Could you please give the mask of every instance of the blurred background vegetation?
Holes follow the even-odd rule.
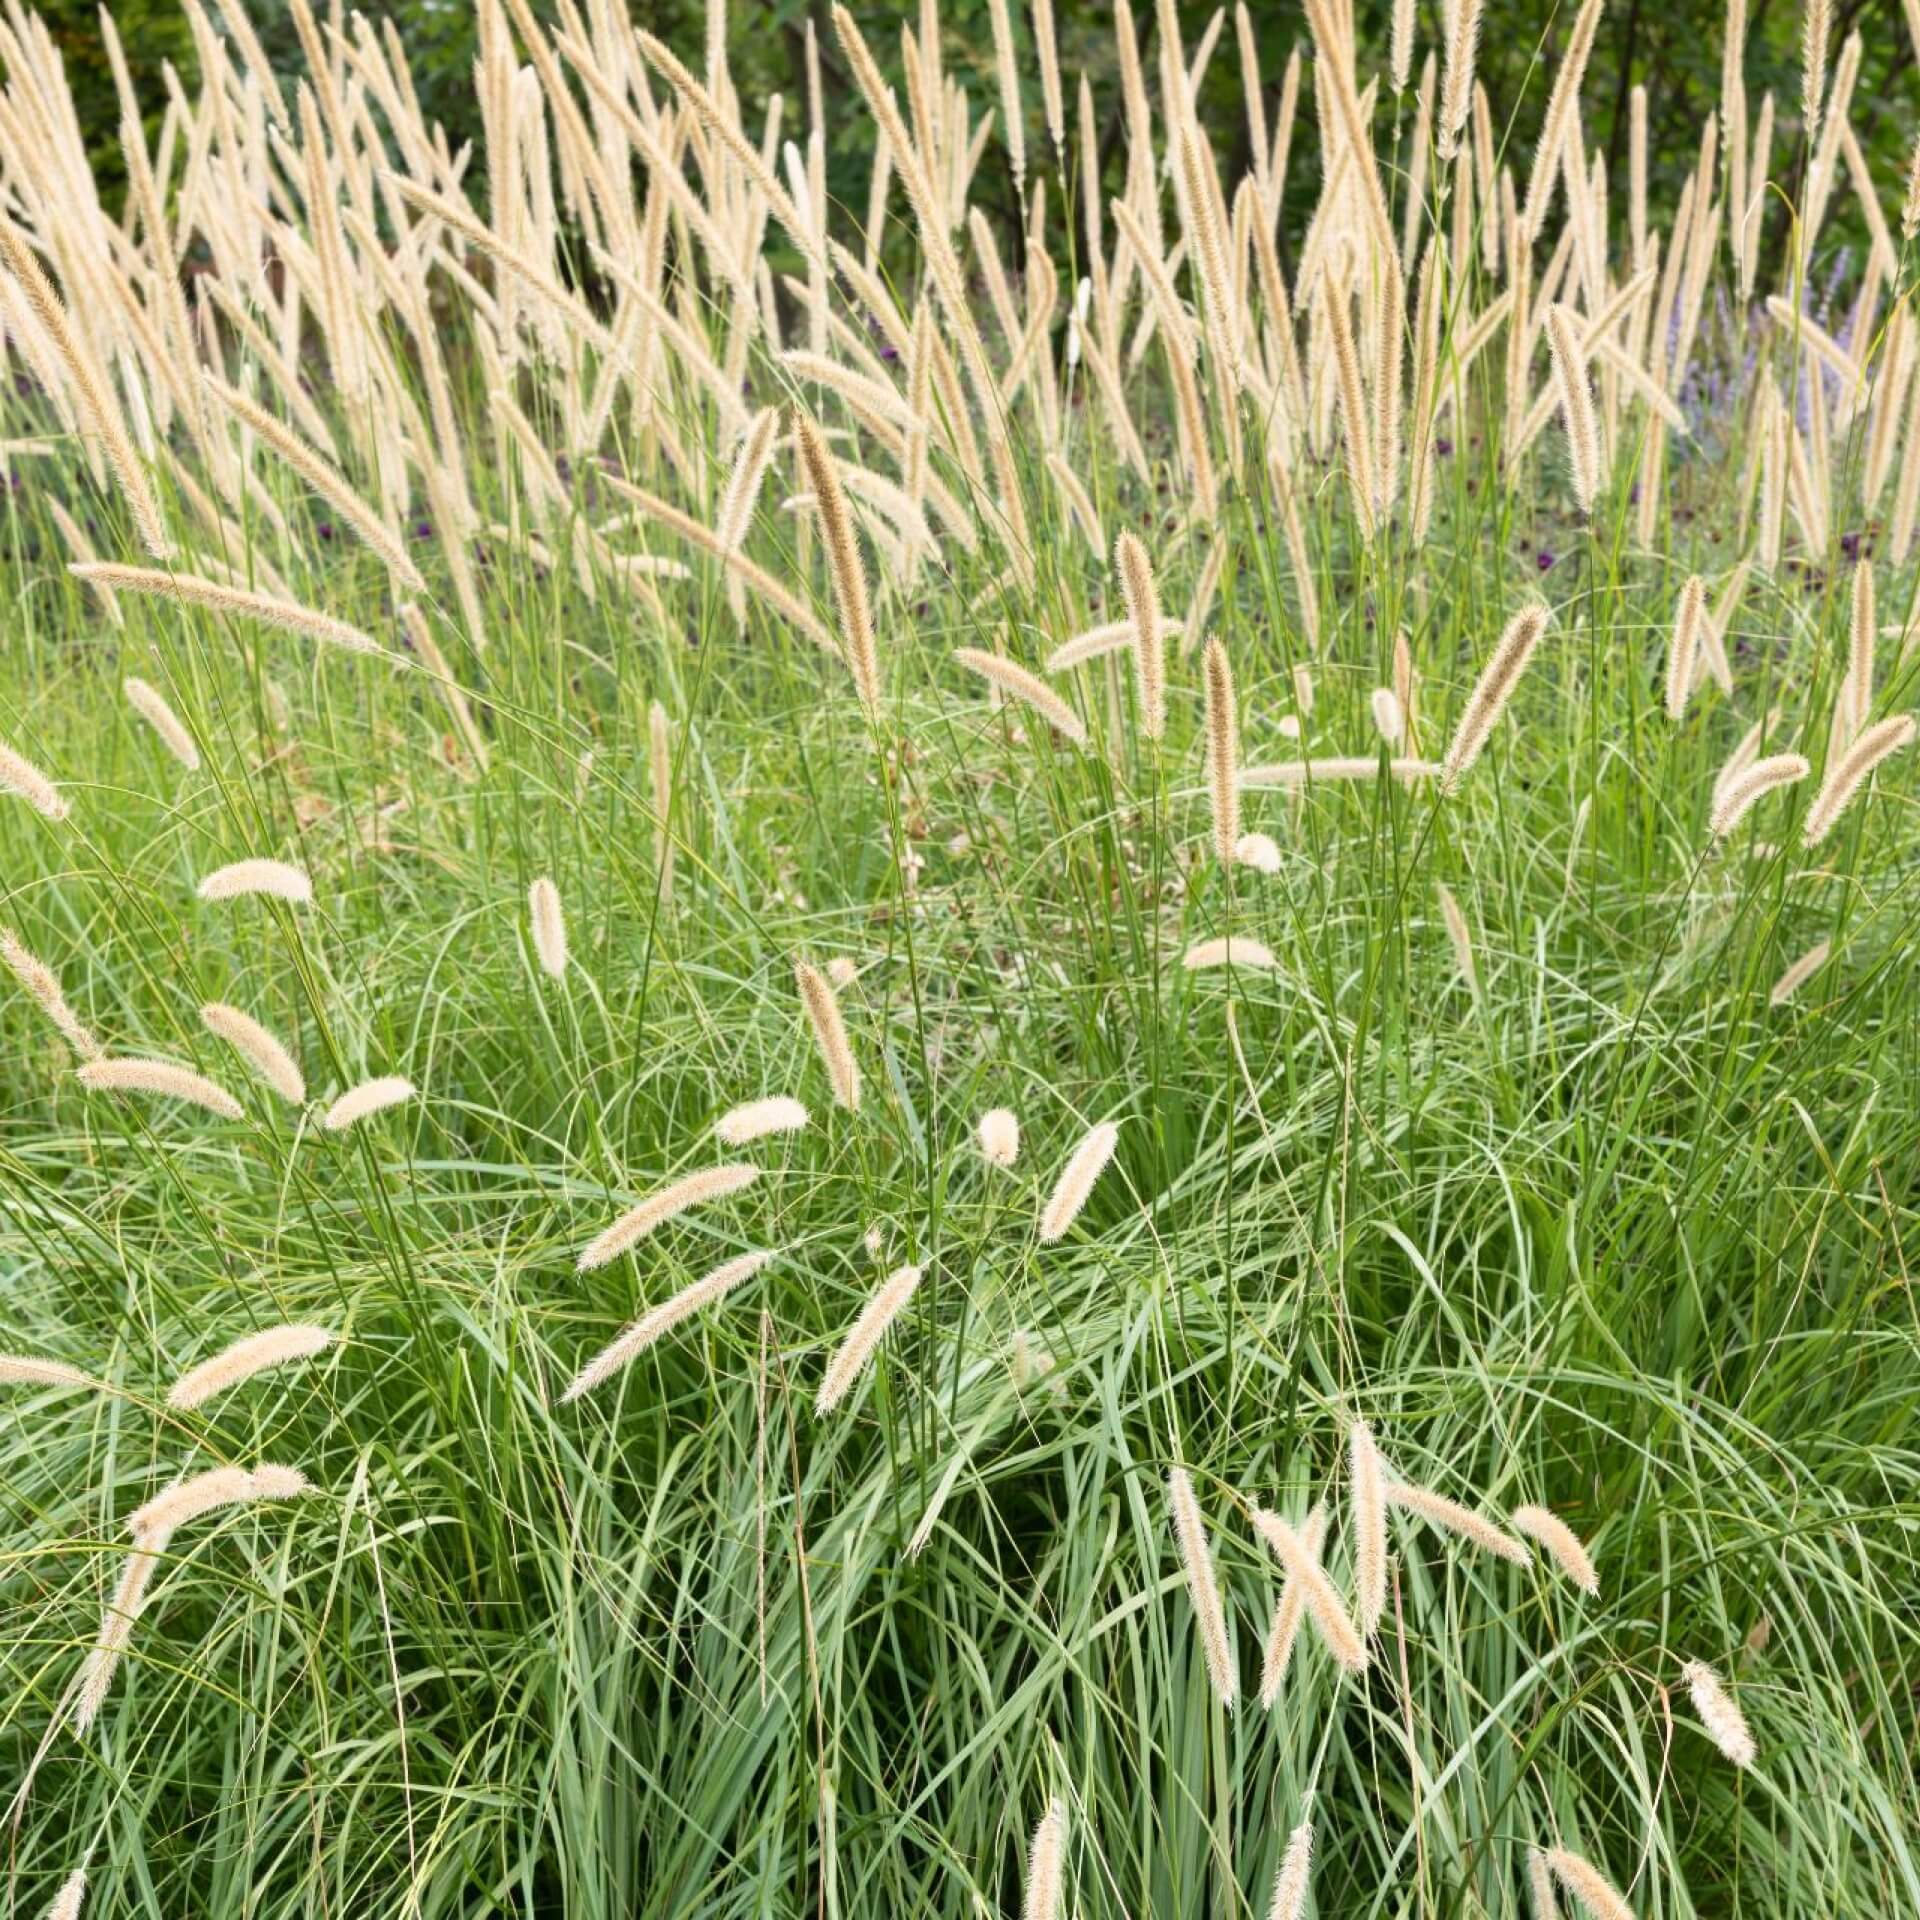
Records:
[[[1604,148],[1622,209],[1626,186],[1629,89],[1637,82],[1648,87],[1652,196],[1669,206],[1719,103],[1726,12],[1716,0],[1609,0],[1583,91],[1590,141]],[[1920,113],[1910,12],[1892,0],[1837,0],[1831,54],[1857,28],[1865,50],[1851,118],[1878,180],[1900,180]],[[1486,0],[1478,71],[1489,92],[1498,136],[1523,101],[1508,156],[1525,160],[1545,102],[1540,70],[1555,61],[1578,8],[1568,0]],[[471,78],[477,38],[471,0],[365,0],[370,16],[391,15],[402,31],[424,110],[443,124],[454,147],[479,135]],[[777,90],[791,103],[802,99],[805,22],[814,17],[830,99],[852,88],[833,85],[839,62],[825,0],[733,0],[728,57],[741,99],[755,105]],[[1797,183],[1803,164],[1799,0],[1750,0],[1746,76],[1752,116],[1769,88],[1777,110],[1772,178]],[[63,54],[83,125],[92,130],[99,176],[118,192],[118,109],[94,0],[40,0],[37,7]],[[111,11],[155,131],[165,108],[167,62],[191,85],[196,67],[193,38],[181,0],[112,0]],[[1108,121],[1120,112],[1110,0],[1054,0],[1061,56],[1070,83],[1084,69]],[[976,114],[998,106],[987,0],[941,0],[948,70],[967,76]],[[1243,168],[1246,129],[1231,21],[1207,74],[1202,103],[1228,178]],[[1289,53],[1309,40],[1299,5],[1255,0],[1250,6],[1271,108]],[[830,126],[830,188],[862,214],[868,118],[850,113]],[[705,41],[701,0],[633,0],[631,18],[683,51],[697,53]],[[290,83],[303,65],[288,0],[244,0],[267,54]],[[897,59],[898,29],[909,6],[857,4],[852,8],[881,57]],[[1012,185],[998,141],[983,162],[974,204],[1003,202],[1012,231]],[[1356,0],[1361,44],[1385,51],[1391,0]],[[1420,0],[1417,61],[1441,42],[1443,12],[1434,0]],[[1183,0],[1178,9],[1189,50],[1205,32],[1215,5]],[[1041,141],[1037,69],[1023,62],[1032,145]],[[1134,0],[1137,25],[1149,55],[1156,23],[1153,0]],[[1308,202],[1317,188],[1317,169],[1295,165],[1292,191]],[[1829,223],[1834,247],[1844,246],[1850,230],[1846,214]],[[243,0],[202,0],[211,18]],[[552,23],[552,0],[532,0],[537,18]],[[1771,223],[1776,245],[1787,218],[1783,203]],[[1016,34],[1026,34],[1025,8],[1015,0]],[[328,0],[312,0],[325,30]]]

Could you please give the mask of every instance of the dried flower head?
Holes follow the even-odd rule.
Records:
[[[99,1042],[69,1006],[55,974],[24,945],[11,928],[0,929],[0,957],[38,1004],[81,1059],[98,1059],[103,1052]]]
[[[52,782],[34,765],[12,749],[0,743],[0,790],[18,795],[44,817],[55,822],[65,820],[70,812],[69,804]]]
[[[1120,1133],[1116,1122],[1100,1122],[1086,1134],[1063,1169],[1038,1221],[1038,1239],[1044,1244],[1058,1243],[1066,1234],[1088,1200],[1093,1187],[1115,1151]]]
[[[1589,1861],[1564,1849],[1547,1849],[1544,1858],[1549,1869],[1591,1920],[1635,1920],[1632,1911],[1625,1900],[1598,1869]]]
[[[726,1145],[738,1147],[772,1134],[796,1132],[806,1128],[810,1117],[807,1108],[799,1101],[788,1096],[776,1095],[741,1104],[729,1110],[715,1123],[714,1134]]]
[[[1057,1797],[1050,1800],[1047,1812],[1037,1824],[1032,1835],[1022,1913],[1023,1920],[1057,1920],[1062,1890],[1067,1818],[1064,1802]]]
[[[1597,1597],[1600,1589],[1597,1572],[1585,1546],[1574,1531],[1548,1509],[1534,1504],[1515,1509],[1508,1519],[1514,1532],[1538,1543],[1576,1586],[1590,1597]]]
[[[820,1056],[826,1068],[835,1103],[851,1113],[858,1111],[861,1095],[861,1077],[834,989],[820,972],[803,959],[795,962],[796,980]]]
[[[1377,1629],[1384,1610],[1387,1584],[1387,1557],[1385,1469],[1368,1423],[1355,1419],[1349,1432],[1349,1482],[1354,1540],[1357,1626],[1364,1637],[1371,1638]]]
[[[1284,1577],[1264,1648],[1260,1700],[1262,1708],[1271,1708],[1279,1695],[1307,1604],[1304,1588],[1290,1577]],[[1304,1552],[1317,1564],[1324,1545],[1328,1517],[1324,1505],[1315,1504],[1297,1536]]]
[[[1160,739],[1165,727],[1164,630],[1153,571],[1144,546],[1131,530],[1120,533],[1115,542],[1115,563],[1130,624],[1142,731],[1150,739]]]
[[[1309,1892],[1313,1833],[1311,1821],[1302,1821],[1290,1835],[1276,1879],[1268,1920],[1302,1920]]]
[[[1714,1744],[1737,1767],[1744,1769],[1753,1766],[1757,1753],[1756,1743],[1742,1712],[1713,1668],[1700,1661],[1689,1661],[1682,1670],[1694,1707]]]
[[[1251,1513],[1254,1525],[1285,1568],[1290,1582],[1299,1587],[1307,1613],[1335,1662],[1348,1673],[1357,1674],[1369,1665],[1368,1647],[1320,1565],[1317,1554],[1309,1551],[1304,1540],[1278,1516],[1256,1506]]]
[[[826,1369],[816,1400],[816,1414],[825,1415],[840,1403],[859,1378],[895,1317],[907,1306],[922,1276],[920,1267],[905,1266],[895,1271],[868,1301]]]
[[[562,903],[556,886],[549,877],[541,876],[532,882],[529,891],[529,912],[534,945],[541,969],[556,980],[565,976],[569,958],[568,939]]]
[[[570,1403],[588,1393],[693,1314],[726,1297],[775,1258],[770,1251],[754,1251],[722,1264],[642,1315],[580,1370],[561,1395],[562,1404]]]
[[[977,1131],[981,1154],[989,1165],[1002,1169],[1012,1167],[1017,1160],[1019,1148],[1019,1123],[1014,1113],[1005,1107],[995,1107],[981,1115]]]
[[[325,1352],[334,1337],[328,1328],[291,1324],[272,1327],[242,1338],[180,1376],[168,1393],[167,1404],[177,1410],[191,1409],[265,1370]]]
[[[665,1222],[690,1209],[739,1192],[758,1178],[759,1168],[746,1163],[723,1163],[688,1174],[658,1190],[624,1213],[582,1250],[577,1259],[577,1270],[587,1271],[609,1264]]]
[[[1237,1661],[1198,1502],[1186,1470],[1176,1467],[1169,1472],[1168,1486],[1174,1529],[1198,1626],[1210,1686],[1222,1705],[1231,1710],[1237,1701]]]
[[[93,1091],[148,1093],[197,1105],[231,1121],[244,1117],[240,1103],[216,1084],[191,1070],[165,1062],[140,1058],[116,1057],[90,1060],[76,1071],[80,1082]]]
[[[374,1114],[414,1098],[417,1090],[410,1081],[400,1076],[380,1076],[365,1081],[339,1095],[322,1115],[321,1126],[328,1131],[342,1132]]]
[[[207,1003],[199,1010],[204,1025],[217,1037],[227,1042],[244,1058],[264,1082],[291,1104],[299,1105],[305,1100],[305,1085],[302,1071],[282,1043],[264,1027],[239,1009],[223,1003]]]
[[[143,678],[130,676],[123,683],[123,693],[130,707],[147,722],[168,752],[189,771],[197,770],[201,763],[199,751],[191,733],[161,693]]]
[[[1545,631],[1549,615],[1546,605],[1536,602],[1522,608],[1508,624],[1472,690],[1444,762],[1442,785],[1445,792],[1454,790],[1479,757]]]
[[[293,904],[309,904],[313,896],[312,881],[304,871],[287,863],[256,857],[232,863],[204,876],[196,889],[199,899],[210,902],[222,902],[253,895],[272,897]]]
[[[1200,971],[1229,966],[1257,970],[1276,970],[1279,964],[1274,954],[1264,944],[1245,936],[1230,936],[1210,939],[1193,944],[1182,956],[1182,967],[1188,971]]]

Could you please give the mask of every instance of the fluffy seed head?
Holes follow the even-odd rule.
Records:
[[[1477,1513],[1429,1489],[1400,1482],[1388,1482],[1386,1493],[1388,1504],[1406,1511],[1458,1536],[1491,1555],[1519,1565],[1530,1565],[1531,1556],[1525,1544],[1492,1524]]]
[[[1590,1920],[1635,1920],[1631,1908],[1601,1872],[1589,1861],[1564,1849],[1554,1848],[1546,1851],[1544,1858],[1553,1875],[1575,1900]]]
[[[1012,1167],[1017,1160],[1019,1148],[1019,1125],[1016,1115],[1009,1109],[997,1106],[981,1115],[977,1130],[981,1155],[989,1165],[1003,1169]]]
[[[1597,1572],[1584,1544],[1573,1530],[1548,1509],[1535,1505],[1526,1505],[1516,1509],[1509,1517],[1514,1532],[1538,1543],[1576,1586],[1590,1597],[1598,1597],[1600,1589]]]
[[[868,1301],[825,1371],[816,1401],[816,1414],[824,1415],[836,1407],[857,1381],[888,1328],[910,1300],[921,1279],[921,1268],[905,1265],[893,1273]]]
[[[1260,1699],[1261,1707],[1270,1709],[1279,1695],[1306,1607],[1306,1591],[1289,1576],[1284,1579],[1264,1647]],[[1327,1518],[1324,1505],[1316,1503],[1297,1536],[1304,1552],[1317,1564],[1324,1546]]]
[[[879,671],[866,582],[853,529],[852,518],[836,465],[820,428],[803,410],[796,408],[792,416],[795,440],[823,534],[840,625],[841,651],[854,679],[859,698],[870,713],[877,713],[880,699]]]
[[[36,1357],[0,1353],[0,1385],[29,1385],[63,1387],[82,1387],[97,1384],[84,1371],[67,1363]]]
[[[741,1191],[758,1177],[759,1168],[746,1163],[725,1163],[693,1172],[659,1189],[618,1218],[579,1253],[576,1269],[585,1272],[608,1264],[668,1220],[696,1206],[706,1204]]]
[[[1067,1817],[1064,1802],[1056,1797],[1050,1801],[1047,1812],[1037,1824],[1032,1837],[1022,1912],[1024,1920],[1057,1920],[1062,1889]]]
[[[0,957],[34,999],[81,1059],[98,1059],[103,1051],[97,1039],[70,1008],[55,974],[28,949],[11,928],[0,928]]]
[[[962,666],[1029,706],[1076,746],[1086,745],[1085,728],[1079,717],[1063,699],[1031,672],[1000,655],[977,649],[956,649],[953,658]]]
[[[268,1464],[250,1470],[232,1466],[212,1468],[170,1487],[139,1508],[129,1517],[128,1527],[138,1544],[160,1551],[178,1528],[223,1507],[265,1499],[295,1498],[309,1486],[300,1470]]]
[[[46,1912],[43,1920],[79,1920],[87,1882],[86,1872],[83,1868],[74,1870],[64,1882]]]
[[[1182,955],[1182,967],[1188,971],[1200,971],[1229,966],[1257,970],[1276,970],[1279,963],[1271,950],[1261,943],[1245,936],[1212,938],[1195,944]]]
[[[1373,690],[1370,697],[1370,706],[1373,723],[1383,742],[1390,748],[1399,746],[1404,734],[1404,714],[1400,698],[1392,688],[1380,687]]]
[[[191,1409],[265,1370],[317,1355],[331,1345],[331,1330],[317,1326],[288,1324],[269,1328],[238,1340],[178,1378],[168,1395],[167,1404],[177,1410]]]
[[[148,723],[169,753],[189,771],[197,770],[201,763],[199,751],[190,732],[161,693],[143,678],[129,676],[123,683],[123,693],[130,707]]]
[[[1217,638],[1208,641],[1203,658],[1206,699],[1207,751],[1210,808],[1216,854],[1222,866],[1230,867],[1235,863],[1240,836],[1236,700],[1231,666],[1224,644]]]
[[[1230,1712],[1237,1699],[1237,1662],[1231,1634],[1218,1586],[1200,1509],[1187,1472],[1179,1467],[1169,1472],[1168,1486],[1175,1536],[1185,1570],[1211,1687],[1219,1700]]]
[[[190,1070],[169,1063],[139,1058],[116,1057],[91,1060],[76,1070],[80,1082],[93,1091],[150,1093],[200,1106],[226,1119],[239,1120],[244,1114],[239,1103],[215,1083]]]
[[[1038,1221],[1038,1238],[1042,1244],[1058,1243],[1066,1234],[1090,1197],[1092,1188],[1114,1153],[1120,1133],[1116,1122],[1100,1122],[1086,1134],[1063,1169]]]
[[[796,982],[823,1062],[826,1068],[835,1103],[849,1112],[858,1112],[861,1094],[861,1079],[836,994],[826,978],[805,960],[795,960]]]
[[[262,1025],[237,1008],[221,1003],[206,1003],[200,1010],[202,1021],[209,1031],[235,1048],[269,1087],[296,1106],[305,1100],[305,1085],[302,1071],[282,1043]]]
[[[355,654],[383,654],[387,651],[368,634],[319,611],[263,593],[228,586],[189,574],[102,562],[74,562],[67,569],[73,575],[109,591],[141,593],[224,614],[247,617]]]
[[[198,898],[210,902],[223,902],[254,895],[276,898],[292,904],[310,904],[313,894],[311,879],[302,869],[272,859],[254,858],[232,863],[204,876],[197,888]]]
[[[1281,857],[1278,845],[1269,835],[1257,832],[1250,832],[1242,835],[1236,843],[1236,858],[1240,863],[1251,867],[1262,874],[1271,875],[1280,872]]]
[[[1682,717],[1693,685],[1696,661],[1707,616],[1706,583],[1702,576],[1694,573],[1684,582],[1679,599],[1669,648],[1665,689],[1665,705],[1668,718],[1677,721]]]
[[[321,1126],[328,1131],[342,1132],[374,1114],[414,1098],[417,1091],[411,1082],[400,1076],[380,1076],[365,1081],[339,1095],[322,1115]]]
[[[64,820],[70,812],[69,804],[50,780],[28,760],[4,744],[0,744],[0,790],[18,795],[44,817],[55,822]]]
[[[1777,1008],[1786,1003],[1808,979],[1824,965],[1830,956],[1832,943],[1828,940],[1822,940],[1795,960],[1783,971],[1770,990],[1769,1005]]]
[[[1471,931],[1465,915],[1453,893],[1442,883],[1436,889],[1443,921],[1459,973],[1474,998],[1478,1000],[1479,988]]]
[[[1254,1525],[1286,1569],[1290,1583],[1299,1588],[1306,1611],[1330,1654],[1341,1668],[1352,1675],[1364,1671],[1370,1661],[1367,1646],[1320,1565],[1316,1554],[1309,1551],[1304,1540],[1278,1516],[1256,1506],[1251,1514]]]
[[[1912,742],[1917,728],[1913,715],[1896,714],[1864,729],[1850,747],[1828,771],[1803,823],[1802,845],[1811,850],[1827,838],[1862,785],[1880,763]]]
[[[563,978],[569,959],[567,932],[562,904],[557,888],[550,878],[543,876],[533,881],[529,890],[529,912],[533,939],[540,966],[553,979]]]
[[[1786,753],[1752,760],[1736,770],[1726,773],[1716,785],[1708,822],[1715,837],[1723,838],[1731,834],[1765,794],[1803,780],[1810,771],[1809,762],[1800,754]]]
[[[621,1369],[668,1332],[695,1313],[727,1296],[771,1261],[775,1255],[766,1251],[755,1251],[726,1262],[644,1314],[582,1368],[561,1395],[562,1405],[577,1400]]]
[[[1588,380],[1580,318],[1569,307],[1555,303],[1547,316],[1546,327],[1553,373],[1567,432],[1574,493],[1581,512],[1589,516],[1604,482],[1603,452]]]
[[[1268,1920],[1303,1920],[1309,1890],[1313,1833],[1310,1821],[1304,1821],[1291,1832],[1276,1879]]]
[[[1160,739],[1165,727],[1164,634],[1153,571],[1144,546],[1132,531],[1122,531],[1115,543],[1115,563],[1131,628],[1142,730],[1148,739]]]
[[[1385,1473],[1379,1450],[1367,1422],[1355,1420],[1349,1434],[1349,1486],[1354,1534],[1357,1626],[1367,1639],[1376,1632],[1386,1604],[1387,1568]]]
[[[1442,777],[1443,791],[1452,791],[1477,761],[1544,633],[1549,616],[1546,605],[1536,602],[1521,609],[1509,622],[1470,695],[1445,760]]]
[[[796,1132],[806,1127],[810,1117],[807,1108],[795,1098],[775,1095],[739,1105],[726,1112],[715,1124],[715,1136],[727,1145],[738,1147],[772,1134]]]
[[[1757,1753],[1756,1744],[1743,1714],[1712,1667],[1700,1661],[1688,1661],[1682,1671],[1697,1713],[1714,1744],[1737,1767],[1744,1769],[1753,1766]]]
[[[99,1634],[82,1667],[74,1711],[76,1729],[84,1735],[103,1707],[119,1662],[144,1604],[146,1593],[159,1564],[156,1552],[137,1547],[127,1558],[104,1614]]]

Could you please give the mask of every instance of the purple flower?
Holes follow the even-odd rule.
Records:
[[[1544,547],[1537,552],[1536,561],[1539,570],[1543,573],[1552,569],[1556,562],[1556,556],[1548,549]]]

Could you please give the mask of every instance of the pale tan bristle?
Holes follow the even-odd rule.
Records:
[[[1103,1121],[1088,1131],[1067,1161],[1041,1213],[1038,1226],[1038,1239],[1045,1245],[1062,1240],[1086,1204],[1093,1187],[1114,1153],[1120,1133],[1117,1124]]]
[[[1757,1756],[1757,1746],[1744,1715],[1713,1668],[1701,1661],[1688,1661],[1682,1671],[1694,1706],[1710,1738],[1728,1760],[1741,1769],[1751,1768]]]
[[[123,693],[130,707],[146,721],[168,752],[188,771],[198,770],[201,763],[199,751],[191,733],[161,693],[148,682],[136,676],[129,676],[123,683]]]
[[[104,1053],[100,1043],[69,1005],[56,975],[25,946],[12,928],[0,928],[0,957],[81,1059],[96,1060]]]
[[[1353,1421],[1349,1435],[1349,1488],[1354,1539],[1354,1574],[1356,1586],[1356,1622],[1363,1637],[1370,1639],[1377,1629],[1386,1605],[1387,1557],[1385,1470],[1370,1427],[1362,1420]]]
[[[1143,544],[1132,531],[1123,531],[1116,540],[1114,559],[1131,628],[1142,731],[1149,740],[1161,738],[1165,725],[1164,632],[1153,571]]]
[[[825,976],[805,960],[795,960],[795,975],[802,1002],[830,1083],[835,1103],[849,1112],[858,1112],[861,1096],[861,1077],[835,991]]]
[[[1476,763],[1514,691],[1546,629],[1549,613],[1545,605],[1537,602],[1521,609],[1510,621],[1471,692],[1447,754],[1442,773],[1443,790],[1452,791]]]
[[[1515,1533],[1537,1542],[1576,1586],[1590,1597],[1597,1597],[1600,1589],[1597,1571],[1584,1544],[1569,1526],[1549,1510],[1538,1505],[1527,1505],[1513,1510],[1509,1522]]]
[[[1830,767],[1803,823],[1802,844],[1809,849],[1817,847],[1828,837],[1874,769],[1913,740],[1916,730],[1915,716],[1905,713],[1891,716],[1864,729],[1846,752]],[[1757,769],[1750,769],[1743,779],[1750,779]]]
[[[310,879],[303,870],[286,863],[262,858],[234,862],[204,876],[195,889],[200,900],[211,902],[224,902],[250,896],[266,896],[294,904],[309,904],[314,896]]]
[[[632,1360],[689,1317],[724,1298],[764,1268],[775,1257],[771,1252],[755,1251],[722,1264],[644,1314],[584,1366],[561,1394],[562,1405],[579,1399],[629,1364]]]
[[[816,1398],[816,1413],[823,1416],[838,1406],[857,1381],[890,1326],[912,1297],[923,1275],[920,1268],[908,1265],[895,1271],[868,1301],[829,1363]]]
[[[1560,1848],[1546,1850],[1544,1858],[1552,1874],[1575,1900],[1590,1920],[1634,1920],[1632,1909],[1597,1867],[1582,1857]]]
[[[1497,1527],[1476,1512],[1428,1488],[1391,1480],[1386,1487],[1386,1502],[1462,1538],[1487,1553],[1518,1565],[1530,1564],[1531,1556],[1525,1543]]]
[[[331,1132],[343,1132],[375,1114],[410,1100],[416,1096],[416,1089],[410,1081],[400,1076],[379,1076],[362,1082],[339,1095],[321,1117],[321,1128]]]
[[[1237,1659],[1198,1503],[1187,1471],[1176,1467],[1169,1472],[1168,1488],[1175,1535],[1187,1579],[1210,1685],[1220,1703],[1230,1711],[1236,1703],[1238,1690]]]
[[[1050,687],[1026,669],[1000,655],[977,649],[956,649],[953,656],[958,664],[1029,706],[1075,746],[1085,746],[1087,735],[1079,716]]]
[[[298,1106],[306,1099],[303,1073],[286,1048],[266,1028],[239,1009],[217,1002],[204,1004],[200,1011],[203,1024],[217,1037],[227,1042],[245,1059],[263,1081],[290,1103]]]
[[[1310,1552],[1301,1537],[1274,1514],[1255,1506],[1251,1515],[1255,1527],[1286,1569],[1290,1581],[1299,1587],[1306,1611],[1328,1651],[1343,1670],[1353,1675],[1364,1671],[1370,1662],[1366,1643],[1319,1564],[1317,1555]]]
[[[978,1123],[977,1135],[982,1157],[991,1166],[1003,1169],[1012,1167],[1017,1161],[1020,1142],[1019,1120],[1009,1108],[996,1107],[982,1114]]]
[[[68,802],[51,780],[27,759],[4,744],[0,744],[0,790],[18,795],[45,818],[57,822],[65,820],[70,810]]]
[[[671,1182],[625,1212],[581,1251],[575,1264],[579,1271],[588,1271],[610,1263],[669,1220],[693,1208],[736,1194],[758,1178],[759,1169],[749,1164],[726,1163],[699,1170]]]
[[[321,1354],[334,1338],[329,1329],[307,1325],[282,1325],[243,1337],[180,1376],[168,1393],[167,1405],[177,1410],[192,1409],[265,1370]]]
[[[1034,1830],[1030,1845],[1021,1920],[1058,1920],[1063,1887],[1067,1816],[1064,1802],[1056,1796]]]
[[[774,1134],[796,1132],[805,1128],[809,1121],[808,1109],[800,1102],[788,1096],[775,1095],[748,1102],[730,1109],[715,1124],[714,1133],[724,1144],[737,1147]]]
[[[89,1090],[128,1093],[146,1093],[198,1106],[231,1121],[244,1117],[240,1102],[206,1077],[171,1063],[141,1058],[112,1057],[89,1060],[77,1070],[77,1077]]]
[[[361,630],[318,611],[268,594],[226,585],[191,574],[128,566],[107,562],[75,562],[67,570],[76,577],[109,590],[166,598],[211,612],[256,620],[351,653],[387,655],[387,650]]]
[[[1806,779],[1811,767],[1802,755],[1787,753],[1752,760],[1724,772],[1716,785],[1709,817],[1711,830],[1719,839],[1730,835],[1756,804],[1770,792]]]
[[[1234,681],[1231,666],[1224,644],[1217,638],[1208,641],[1203,658],[1206,699],[1207,752],[1210,810],[1216,856],[1223,867],[1231,868],[1236,861],[1240,832],[1238,769],[1238,731]]]
[[[542,970],[555,980],[565,976],[569,960],[568,938],[563,907],[557,888],[551,878],[543,876],[532,882],[529,891],[529,916],[535,951]]]

